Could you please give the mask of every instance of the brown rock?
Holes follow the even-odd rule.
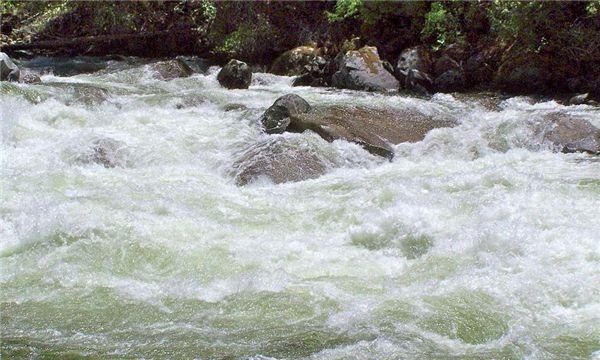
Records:
[[[362,146],[371,153],[391,159],[394,154],[391,144],[421,141],[429,131],[436,128],[454,126],[456,122],[445,119],[435,119],[414,110],[405,109],[401,110],[379,109],[360,107],[333,106],[325,108],[316,108],[307,113],[291,115],[287,131],[300,132],[307,130],[312,130],[328,141],[342,139],[356,143]]]
[[[600,129],[599,129],[586,120],[569,116],[563,113],[552,113],[544,117],[544,123],[541,129],[544,144],[548,142],[555,148],[560,151],[565,153],[576,152],[586,152],[594,154],[600,153]]]
[[[174,60],[163,61],[155,63],[150,65],[150,69],[155,72],[154,77],[158,79],[165,80],[170,80],[181,77],[187,77],[193,74],[193,70],[183,61],[179,59],[172,59]]]
[[[311,66],[316,62],[325,62],[324,59],[319,60],[319,53],[315,47],[307,46],[300,46],[285,52],[274,61],[269,72],[279,75],[288,75],[286,76],[300,75],[304,74],[306,71],[305,67]]]
[[[262,178],[270,179],[274,184],[299,181],[316,178],[324,174],[327,169],[327,165],[308,145],[294,141],[281,138],[271,138],[266,141],[253,146],[244,152],[240,159],[235,162],[233,166],[236,172],[235,179],[237,185],[242,186]]]

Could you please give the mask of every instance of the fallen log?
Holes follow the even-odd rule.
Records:
[[[177,30],[167,30],[143,33],[112,34],[108,35],[102,35],[75,37],[66,39],[52,40],[43,40],[35,42],[4,45],[0,45],[1,51],[9,52],[19,50],[46,49],[65,48],[75,47],[89,46],[101,43],[105,43],[119,41],[140,40],[164,36],[171,36],[180,34],[193,33],[197,31],[191,29],[181,29]]]

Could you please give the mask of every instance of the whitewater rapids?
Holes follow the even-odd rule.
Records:
[[[43,85],[3,84],[0,93],[1,164],[0,183],[0,287],[2,355],[8,358],[298,359],[600,359],[600,160],[592,155],[555,153],[537,139],[531,125],[550,112],[574,113],[600,127],[600,109],[586,105],[564,106],[552,101],[532,102],[529,97],[494,98],[481,93],[471,96],[436,94],[430,101],[407,96],[291,86],[292,78],[256,72],[249,90],[228,90],[218,86],[215,66],[200,74],[169,81],[155,80],[147,64],[109,61],[104,69],[91,74],[42,76]],[[279,96],[295,92],[314,105],[338,104],[415,108],[427,114],[446,114],[460,121],[457,127],[432,130],[422,142],[397,145],[392,163],[372,155],[356,145],[343,141],[328,143],[312,133],[281,135],[317,150],[332,164],[326,175],[316,179],[276,185],[262,179],[243,187],[236,186],[233,165],[245,149],[265,139],[257,119]],[[91,144],[107,138],[119,145],[111,169],[87,160]],[[98,85],[108,89],[108,100],[95,105],[76,101],[71,85]]]

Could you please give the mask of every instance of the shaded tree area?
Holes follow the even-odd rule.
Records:
[[[296,46],[310,43],[340,51],[348,40],[360,38],[360,43],[376,46],[382,58],[394,63],[402,49],[422,44],[435,53],[442,53],[451,46],[463,49],[467,54],[461,61],[467,61],[467,55],[479,54],[486,68],[474,76],[497,83],[507,89],[522,79],[534,79],[523,86],[534,88],[599,88],[600,81],[600,1],[549,2],[545,1],[518,2],[505,0],[482,1],[415,2],[347,0],[327,1],[237,1],[225,2],[206,0],[172,1],[55,1],[40,2],[4,0],[2,4],[2,43],[4,51],[26,50],[66,55],[84,54],[95,55],[116,54],[158,57],[192,54],[210,58],[221,64],[233,58],[268,66],[281,53]]]

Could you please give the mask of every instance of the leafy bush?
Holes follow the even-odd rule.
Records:
[[[431,7],[431,9],[425,16],[425,21],[423,29],[421,33],[423,42],[432,44],[432,48],[436,50],[448,44],[463,40],[463,35],[458,20],[455,15],[448,11],[446,4],[441,2],[434,2]]]

